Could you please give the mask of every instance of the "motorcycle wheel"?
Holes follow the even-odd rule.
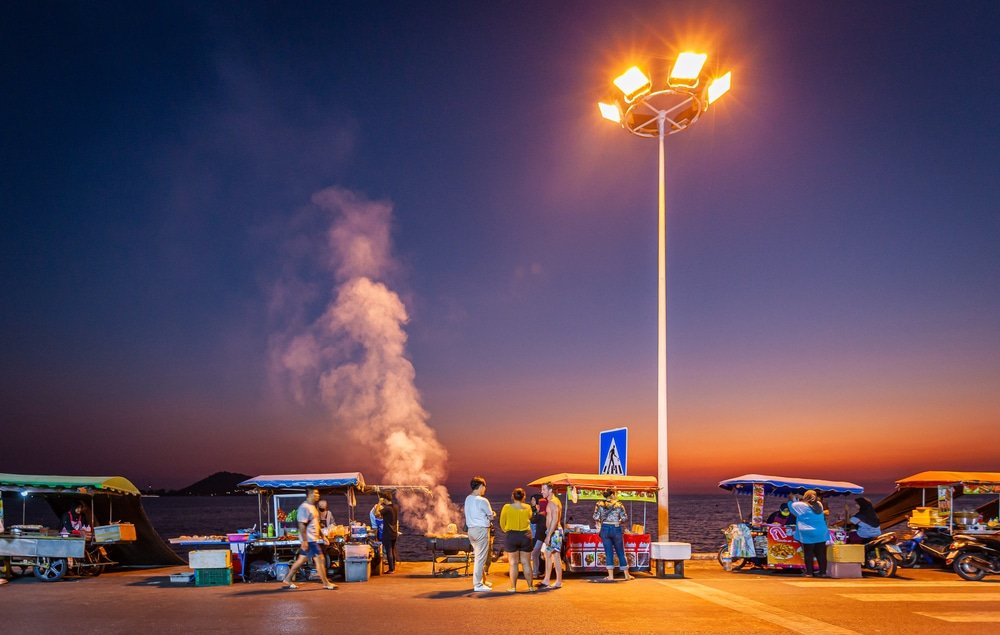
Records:
[[[953,568],[960,577],[968,581],[979,581],[983,579],[987,572],[974,563],[973,559],[973,554],[969,553],[965,553],[958,556],[953,563]]]
[[[717,555],[717,559],[720,565],[725,569],[726,567],[724,560],[729,554],[728,545],[723,545],[720,549]],[[745,558],[730,558],[730,565],[729,570],[734,570],[742,568],[747,562]]]
[[[918,550],[915,549],[904,553],[902,562],[899,565],[905,568],[912,568],[917,564],[919,559],[919,555]]]
[[[877,562],[877,573],[882,577],[894,577],[897,569],[897,564],[891,553],[885,548],[880,547],[876,549],[875,555]]]

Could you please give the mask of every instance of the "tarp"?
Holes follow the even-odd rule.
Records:
[[[719,487],[728,491],[733,491],[738,494],[752,494],[754,484],[763,483],[765,495],[785,496],[791,493],[801,493],[811,489],[822,495],[831,496],[837,496],[863,493],[863,487],[854,483],[831,481],[816,479],[807,479],[757,474],[748,474],[721,481]]]
[[[971,472],[949,471],[925,471],[896,481],[898,488],[910,487],[923,488],[944,485],[971,484],[1000,484],[1000,472]]]
[[[632,476],[597,474],[559,473],[537,479],[529,484],[530,487],[538,487],[549,482],[556,489],[564,489],[570,485],[579,489],[602,489],[611,488],[641,491],[658,491],[657,479],[653,476]]]
[[[95,491],[102,491],[116,494],[139,495],[139,491],[128,479],[118,476],[98,476],[92,477],[74,476],[0,474],[0,490],[9,491],[23,491],[36,492],[73,490],[89,494]]]
[[[365,488],[364,478],[360,472],[350,472],[346,473],[308,474],[261,475],[239,483],[239,487],[265,489],[304,489],[309,488],[332,489],[344,489],[353,488],[363,492]]]

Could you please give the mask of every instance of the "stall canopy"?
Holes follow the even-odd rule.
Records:
[[[113,544],[106,547],[110,558],[122,565],[135,566],[179,565],[185,563],[156,532],[142,506],[139,490],[126,478],[115,476],[106,477],[0,474],[0,491],[24,493],[44,498],[55,514],[57,520],[82,499],[91,510],[93,526],[99,526],[119,522],[131,523],[135,526],[137,539],[134,543]]]
[[[906,520],[912,511],[917,507],[937,503],[937,486],[952,486],[952,496],[957,498],[967,493],[1000,493],[1000,473],[992,472],[925,471],[896,481],[897,489],[874,505],[883,528],[891,527]],[[976,509],[988,518],[997,516],[997,500]]]
[[[8,491],[15,490],[19,492],[63,492],[71,490],[80,493],[89,494],[101,491],[117,494],[140,495],[139,490],[126,478],[115,476],[83,477],[73,476],[0,474],[0,488]]]
[[[658,488],[656,477],[650,476],[634,476],[593,474],[559,473],[535,480],[528,486],[535,487],[548,483],[557,491],[572,490],[575,494],[574,500],[597,500],[603,498],[603,491],[609,488],[615,489],[620,500],[627,501],[654,502]]]
[[[863,493],[863,488],[859,485],[848,482],[831,481],[816,479],[808,479],[756,474],[747,474],[742,476],[721,481],[718,487],[739,494],[752,494],[754,484],[763,484],[764,495],[783,496],[793,493],[801,493],[811,489],[822,495],[831,496],[843,496]]]
[[[254,488],[261,490],[317,488],[321,489],[342,490],[354,489],[361,493],[365,492],[366,488],[363,476],[358,472],[347,472],[343,473],[264,475],[258,476],[239,483],[239,487]]]

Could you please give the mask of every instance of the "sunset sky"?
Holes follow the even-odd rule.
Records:
[[[690,49],[709,52],[711,64],[733,69],[734,87],[694,128],[667,140],[669,435],[672,492],[714,492],[719,480],[750,472],[856,481],[875,493],[889,491],[895,479],[926,469],[1000,470],[1000,21],[998,2],[786,2],[235,3],[165,2],[7,2],[0,10],[0,159],[0,411],[2,472],[126,475],[142,487],[179,487],[221,469],[248,473],[361,471],[374,483],[381,478],[372,451],[353,445],[342,421],[316,400],[297,400],[271,364],[273,338],[289,329],[288,316],[275,309],[277,283],[294,271],[318,314],[335,284],[316,266],[314,193],[335,186],[392,206],[392,267],[382,279],[406,303],[408,348],[429,423],[448,452],[449,484],[461,491],[474,472],[503,488],[558,471],[597,471],[599,430],[630,427],[630,474],[656,474],[656,145],[601,120],[596,107],[612,78],[633,64]]]

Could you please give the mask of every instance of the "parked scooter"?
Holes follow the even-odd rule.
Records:
[[[904,568],[917,567],[926,564],[942,563],[947,555],[947,550],[952,541],[952,536],[945,530],[927,529],[920,529],[912,535],[912,537],[906,540],[899,541],[898,545],[903,558],[901,564]]]
[[[992,535],[973,535],[961,534],[956,536],[950,546],[945,560],[946,564],[951,565],[957,574],[965,580],[974,581],[982,580],[987,574],[1000,574],[1000,536]]]
[[[894,577],[898,567],[903,561],[903,556],[900,549],[895,543],[896,536],[891,531],[865,542],[865,554],[862,568],[872,571],[883,577]]]

